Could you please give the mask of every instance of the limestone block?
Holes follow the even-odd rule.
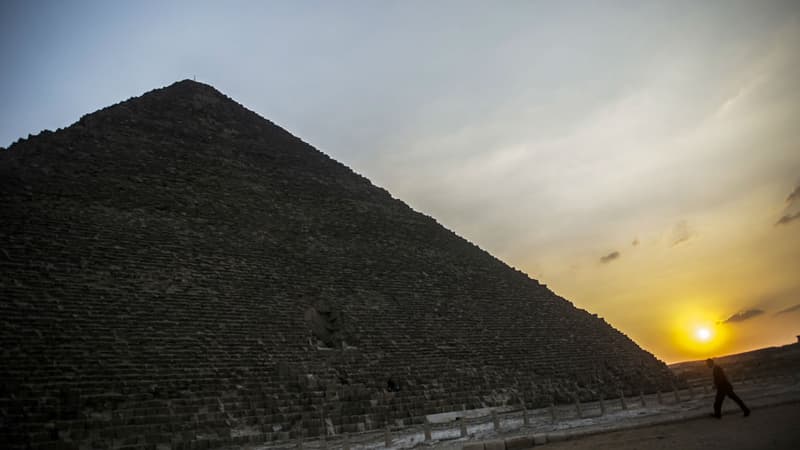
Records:
[[[550,443],[555,442],[560,442],[569,439],[569,434],[565,432],[554,432],[550,433],[547,433],[546,438],[546,442]]]
[[[485,447],[483,442],[473,442],[471,443],[465,443],[462,448],[462,450],[485,450]]]
[[[504,440],[491,440],[493,441],[488,441],[484,443],[484,446],[485,450],[506,450],[506,445]]]
[[[534,440],[532,436],[519,436],[505,439],[505,448],[508,450],[515,450],[528,449],[534,447]]]

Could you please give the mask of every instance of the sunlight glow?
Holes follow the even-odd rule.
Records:
[[[671,326],[672,342],[675,347],[676,351],[684,355],[685,360],[705,358],[718,354],[730,341],[730,328],[720,323],[720,317],[724,317],[724,312],[717,307],[721,302],[712,297],[691,297],[682,301],[673,303],[674,308],[671,315]]]
[[[695,333],[695,337],[700,341],[702,342],[706,342],[711,339],[712,335],[712,333],[709,329],[705,327],[702,327],[697,329]]]

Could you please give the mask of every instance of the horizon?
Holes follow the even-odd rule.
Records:
[[[201,80],[373,181],[410,205],[582,308],[601,316],[643,348],[669,364],[794,343],[800,311],[800,282],[796,275],[800,254],[800,155],[796,127],[800,114],[800,5],[790,2],[645,5],[634,7],[523,5],[496,7],[455,2],[461,15],[449,15],[449,4],[393,3],[387,9],[353,1],[312,10],[289,4],[240,4],[237,10],[207,3],[187,11],[179,2],[159,8],[156,3],[116,6],[88,2],[75,5],[3,5],[0,55],[8,70],[0,87],[0,147],[26,135],[67,126],[86,114],[161,86],[170,78]],[[251,57],[262,54],[282,62],[285,72]],[[82,30],[62,40],[65,30]]]

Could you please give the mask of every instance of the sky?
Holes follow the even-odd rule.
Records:
[[[392,194],[549,287],[578,306],[598,314],[667,363],[796,342],[800,324],[800,1],[533,1],[232,1],[226,2],[0,1],[0,146],[6,147],[21,137],[70,125],[84,114],[181,79],[193,78],[211,85],[389,190]]]

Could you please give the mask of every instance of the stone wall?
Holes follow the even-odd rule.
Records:
[[[536,281],[511,268],[322,153],[204,84],[184,81],[93,113],[68,128],[18,141],[0,154],[0,446],[9,448],[201,448],[349,432],[421,423],[426,414],[526,401],[533,406],[583,395],[668,386],[672,377],[666,366],[598,317],[576,308]]]

